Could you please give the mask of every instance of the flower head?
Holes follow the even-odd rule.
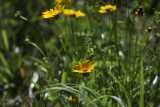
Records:
[[[88,60],[85,61],[81,63],[79,61],[77,64],[73,66],[73,72],[84,73],[89,73],[93,70],[96,65],[96,64]]]
[[[143,6],[139,6],[138,10],[134,13],[136,14],[134,15],[141,16],[145,15],[144,11],[144,7]]]
[[[72,1],[70,0],[56,0],[57,3],[62,3],[63,2],[69,5],[73,4],[72,3]]]
[[[149,26],[146,31],[149,33],[152,31],[152,28]]]
[[[62,3],[63,0],[54,0],[58,3]]]
[[[107,5],[105,6],[101,6],[99,11],[97,12],[104,14],[102,13],[106,13],[114,11],[118,8],[117,7],[112,5]]]
[[[63,14],[67,16],[71,16],[76,17],[76,18],[85,16],[85,14],[84,13],[80,11],[76,11],[71,9],[64,9]]]
[[[50,10],[42,13],[42,18],[50,18],[58,16],[62,11],[64,8],[65,7],[59,4],[58,4],[53,8],[55,9],[50,9]]]

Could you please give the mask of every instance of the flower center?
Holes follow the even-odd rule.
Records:
[[[106,9],[107,12],[111,12],[111,9]]]
[[[83,68],[83,72],[87,72],[89,70],[87,68]]]

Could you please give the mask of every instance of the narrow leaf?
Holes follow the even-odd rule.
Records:
[[[5,30],[2,30],[2,37],[6,51],[7,50],[8,52],[9,48],[9,44],[6,32]]]

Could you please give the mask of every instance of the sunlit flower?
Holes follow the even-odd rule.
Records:
[[[67,16],[71,16],[75,17],[79,18],[77,17],[82,17],[86,15],[84,13],[80,11],[76,11],[71,9],[64,9],[63,14]]]
[[[57,3],[62,3],[63,2],[69,5],[73,4],[72,3],[72,0],[56,0]]]
[[[85,61],[81,63],[82,62],[79,62],[75,65],[73,67],[73,72],[84,73],[89,73],[93,70],[96,65],[96,64],[88,60]]]
[[[99,11],[97,12],[104,14],[102,13],[106,13],[114,11],[118,8],[117,7],[113,5],[107,5],[105,6],[101,6]]]
[[[65,7],[59,4],[58,4],[53,8],[55,9],[50,9],[50,10],[42,13],[42,18],[50,18],[58,16],[63,10],[64,8]]]
[[[58,3],[62,3],[63,0],[54,0]]]

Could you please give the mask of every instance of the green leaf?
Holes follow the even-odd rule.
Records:
[[[63,72],[61,82],[63,84],[67,83],[66,82],[66,76],[67,76],[66,72]]]
[[[0,61],[1,61],[3,66],[0,66],[0,71],[4,71],[2,72],[6,71],[4,72],[7,73],[12,79],[13,75],[11,71],[10,71],[8,63],[2,53],[0,51]]]
[[[2,30],[1,33],[2,31],[2,37],[6,51],[7,50],[8,52],[9,48],[9,44],[6,32],[6,30]]]
[[[6,60],[5,59],[5,58],[1,52],[0,53],[0,59],[2,63],[5,67],[8,67],[8,64]]]

